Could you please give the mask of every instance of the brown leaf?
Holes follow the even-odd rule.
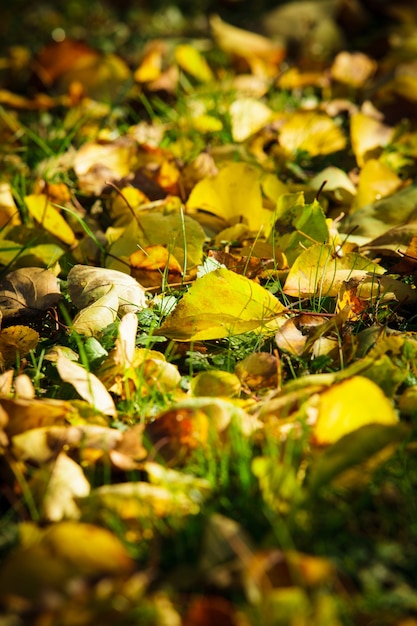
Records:
[[[37,315],[38,313],[43,312],[57,304],[61,296],[58,282],[56,276],[49,270],[36,267],[30,267],[28,268],[21,268],[8,273],[4,279],[0,282],[0,307],[2,311],[3,317],[21,314],[29,316]]]

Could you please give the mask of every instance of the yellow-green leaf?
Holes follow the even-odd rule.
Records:
[[[187,208],[191,210],[202,209],[230,221],[237,221],[242,217],[253,231],[257,231],[262,228],[266,228],[268,234],[273,217],[273,212],[263,208],[261,186],[261,171],[246,163],[229,163],[216,176],[205,178],[196,184],[187,202]]]
[[[391,402],[377,385],[369,379],[362,376],[354,376],[335,385],[321,393],[318,398],[313,397],[309,405],[312,411],[317,411],[317,417],[313,432],[314,441],[320,445],[333,443],[345,435],[367,424],[396,424],[399,420]]]
[[[33,194],[25,197],[25,203],[29,212],[36,221],[56,237],[68,245],[74,244],[76,240],[74,233],[61,214],[49,201],[47,196],[43,194]]]
[[[323,113],[319,113],[314,111],[299,111],[290,115],[288,119],[281,129],[279,137],[280,144],[286,152],[291,153],[298,151],[307,151],[311,156],[326,155],[346,148],[346,138],[342,130],[333,119]]]
[[[330,245],[314,244],[297,257],[288,275],[283,291],[288,295],[296,297],[302,297],[315,295],[324,297],[328,296],[333,297],[337,295],[344,282],[354,279],[371,278],[375,275],[384,274],[384,268],[365,257],[355,253],[348,253],[342,257],[336,256],[334,248]]]
[[[168,317],[157,333],[179,341],[218,339],[250,331],[271,328],[276,324],[276,318],[285,312],[285,307],[268,291],[258,284],[247,278],[224,268],[220,268],[197,279],[188,292],[180,301],[174,311]]]

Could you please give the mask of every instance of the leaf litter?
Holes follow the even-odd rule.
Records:
[[[415,48],[417,13],[407,2],[370,8],[370,2],[312,1],[278,5],[264,1],[257,26],[236,6],[232,18],[225,3],[210,3],[210,16],[176,7],[105,9],[94,32],[87,32],[77,2],[44,20],[34,41],[29,10],[20,13],[26,30],[22,46],[12,14],[4,15],[6,47],[0,58],[0,271],[0,449],[1,453],[0,600],[7,624],[211,624],[378,624],[404,626],[416,622],[416,509],[415,419],[417,415],[416,242],[416,160],[417,140]],[[96,24],[95,3],[83,9]]]

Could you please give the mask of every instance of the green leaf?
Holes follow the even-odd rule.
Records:
[[[294,261],[306,247],[310,247],[315,242],[320,243],[327,243],[329,240],[329,234],[328,227],[323,210],[320,205],[316,200],[311,204],[305,204],[304,195],[302,192],[299,193],[284,194],[279,198],[274,216],[275,220],[274,233],[270,235],[270,239],[278,248],[284,252],[291,266]]]

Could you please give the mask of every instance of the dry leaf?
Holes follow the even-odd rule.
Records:
[[[58,281],[55,275],[49,270],[36,267],[27,267],[10,272],[0,282],[0,305],[3,317],[21,314],[30,317],[44,312],[49,308],[56,306],[61,297]]]
[[[336,56],[331,68],[331,74],[333,79],[350,86],[354,88],[361,88],[372,78],[377,69],[377,63],[364,53],[358,52],[351,53],[346,51],[342,51]]]
[[[116,416],[117,412],[112,398],[100,380],[93,374],[84,369],[81,365],[71,360],[62,353],[59,353],[56,363],[58,372],[62,380],[71,384],[80,396],[98,411],[106,415]]]

